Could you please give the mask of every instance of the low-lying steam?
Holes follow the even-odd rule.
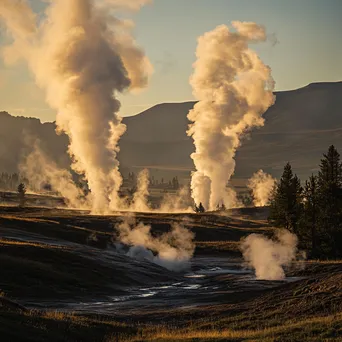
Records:
[[[249,179],[247,184],[248,188],[252,191],[253,199],[253,204],[256,206],[266,206],[269,202],[273,189],[276,183],[276,179],[269,174],[265,173],[263,170],[259,170]]]
[[[140,223],[137,224],[135,218],[127,216],[122,223],[116,226],[116,230],[118,233],[118,238],[121,243],[131,246],[127,254],[132,257],[139,259],[146,259],[170,270],[175,271],[180,271],[189,267],[189,262],[194,253],[195,247],[193,240],[194,234],[187,229],[176,223],[172,225],[171,231],[160,236],[153,236],[151,233],[151,226]]]
[[[273,240],[259,234],[252,234],[243,239],[240,246],[244,259],[249,267],[255,270],[256,278],[260,280],[281,280],[285,278],[284,266],[289,266],[296,260],[297,246],[298,241],[297,236],[291,233],[287,230],[279,230],[276,235],[276,239]]]
[[[270,68],[264,64],[248,44],[267,40],[264,28],[252,22],[243,22],[233,21],[232,25],[236,31],[232,31],[224,24],[198,38],[197,59],[194,65],[194,72],[190,80],[194,95],[199,101],[189,113],[188,118],[192,122],[187,135],[192,136],[196,150],[191,156],[197,169],[192,175],[191,189],[193,198],[197,206],[201,201],[205,208],[213,210],[222,203],[228,208],[233,207],[235,198],[233,191],[227,192],[226,186],[234,172],[235,166],[234,155],[241,142],[241,137],[248,131],[254,127],[263,126],[264,122],[262,115],[274,102],[273,90],[274,86]]]

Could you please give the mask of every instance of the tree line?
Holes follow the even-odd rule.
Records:
[[[155,187],[156,188],[162,188],[173,189],[177,190],[182,186],[179,182],[178,177],[176,176],[169,180],[165,180],[164,178],[161,178],[161,180],[156,179],[153,175],[149,179],[149,184],[151,188]],[[124,179],[129,185],[136,185],[137,179],[137,175],[133,172],[129,172],[128,177]]]
[[[290,163],[286,163],[281,179],[276,185],[271,196],[269,222],[277,227],[284,227],[298,236],[299,240],[299,247],[307,250],[311,258],[342,258],[342,164],[340,160],[340,155],[332,144],[324,155],[320,162],[318,174],[313,174],[302,184],[297,175],[293,173]]]
[[[11,173],[4,172],[0,173],[0,190],[9,191],[16,191],[18,186],[18,184],[23,183],[28,184],[28,180],[24,177],[21,175],[17,173]]]

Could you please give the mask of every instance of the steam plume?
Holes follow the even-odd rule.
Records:
[[[120,224],[116,228],[119,234],[119,240],[123,243],[131,246],[128,255],[135,258],[144,258],[168,269],[174,271],[181,271],[189,266],[189,262],[194,252],[195,247],[193,242],[194,234],[190,231],[178,224],[174,224],[171,231],[158,237],[151,236],[151,226],[141,223],[137,224],[133,216],[127,218]]]
[[[29,51],[29,43],[32,38],[37,32],[36,21],[36,16],[30,7],[26,0],[0,0],[0,20],[4,20],[9,34],[13,36],[13,43],[7,46],[2,49],[2,54],[6,63],[10,64],[16,62],[20,57],[24,57]]]
[[[150,181],[149,180],[149,171],[147,169],[141,170],[138,175],[137,182],[137,189],[135,193],[134,194],[132,204],[129,208],[134,211],[139,211],[143,212],[150,211],[150,209],[148,205],[148,199],[149,191],[148,189]]]
[[[252,190],[253,196],[253,201],[255,206],[264,206],[268,204],[273,189],[276,181],[272,176],[266,173],[262,170],[259,170],[249,179],[247,184],[248,188]]]
[[[237,149],[240,145],[242,135],[252,128],[262,126],[264,122],[262,115],[274,102],[273,90],[274,86],[270,68],[263,64],[255,52],[247,44],[267,40],[264,28],[254,23],[236,21],[231,24],[237,31],[232,33],[229,28],[223,25],[205,34],[198,39],[197,60],[194,65],[194,72],[190,80],[194,95],[199,101],[187,116],[192,123],[187,134],[193,138],[196,150],[191,156],[194,162],[196,169],[192,176],[192,181],[191,185],[193,198],[196,203],[202,202],[206,209],[215,209],[217,205],[223,202],[227,208],[231,207],[235,196],[231,196],[233,192],[227,193],[226,186],[234,172],[235,166],[234,156]]]
[[[89,208],[89,204],[81,190],[74,184],[71,173],[67,170],[59,168],[54,161],[51,161],[41,150],[38,142],[35,142],[33,151],[27,156],[20,166],[21,174],[28,179],[29,179],[30,185],[39,190],[42,190],[43,185],[47,183],[51,185],[53,190],[58,192],[66,201],[68,206],[74,208]]]
[[[133,23],[119,19],[113,15],[113,11],[125,9],[139,9],[146,1],[139,0],[126,2],[115,0],[104,0],[100,1],[90,0],[58,0],[50,3],[44,19],[38,26],[33,19],[24,25],[21,21],[21,17],[35,18],[33,13],[25,0],[0,0],[0,8],[7,10],[0,13],[14,39],[14,46],[27,61],[36,78],[38,85],[46,90],[48,103],[57,110],[57,130],[65,132],[70,138],[69,152],[73,159],[73,169],[80,174],[84,174],[92,193],[93,208],[94,212],[103,212],[109,209],[117,209],[120,205],[118,191],[122,183],[117,157],[119,140],[126,129],[119,114],[120,103],[116,98],[117,93],[146,86],[151,66],[141,49],[138,48],[131,33]]]
[[[297,245],[298,239],[295,235],[286,230],[282,230],[277,233],[275,241],[271,240],[260,234],[252,234],[243,240],[240,246],[245,260],[247,262],[248,266],[254,269],[257,279],[272,280],[280,280],[285,278],[284,266],[289,266],[296,259]]]
[[[183,186],[175,193],[177,194],[166,194],[163,198],[159,211],[160,212],[176,213],[193,212],[193,211],[189,189],[187,186]]]

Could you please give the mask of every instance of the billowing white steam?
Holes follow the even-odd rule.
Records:
[[[131,203],[130,209],[134,211],[138,211],[143,212],[150,211],[150,209],[148,203],[149,190],[148,188],[150,183],[149,176],[149,172],[147,169],[143,169],[145,170],[140,171],[137,178],[137,188],[133,196],[132,205]]]
[[[137,224],[134,217],[126,217],[126,219],[120,224],[116,226],[120,242],[131,246],[127,254],[132,257],[140,259],[146,259],[170,270],[175,271],[180,271],[187,268],[189,265],[189,261],[193,255],[195,247],[193,241],[194,235],[192,232],[178,224],[174,224],[171,231],[160,236],[153,236],[151,233],[151,226],[141,223]]]
[[[174,194],[165,194],[163,198],[162,202],[158,211],[161,212],[176,213],[193,212],[191,197],[189,192],[189,188],[187,186],[183,186]]]
[[[71,173],[67,170],[59,168],[54,161],[50,160],[41,150],[38,142],[35,142],[33,146],[33,150],[25,159],[20,166],[20,173],[29,180],[30,186],[34,188],[34,190],[41,190],[43,186],[47,184],[51,185],[52,189],[57,192],[65,199],[68,206],[74,208],[89,208],[89,204],[81,189],[74,184]]]
[[[266,40],[266,36],[264,28],[254,23],[234,21],[232,25],[236,31],[232,31],[224,24],[198,38],[197,59],[194,65],[194,72],[190,80],[194,95],[199,101],[187,116],[192,123],[187,134],[193,137],[196,150],[191,156],[194,162],[196,169],[192,176],[192,196],[197,205],[201,202],[206,209],[215,209],[218,204],[224,203],[227,208],[232,207],[235,195],[226,191],[226,186],[234,172],[235,166],[234,156],[243,134],[254,127],[262,126],[264,122],[262,115],[274,102],[274,96],[272,92],[274,85],[270,68],[262,63],[256,52],[249,48],[248,44]]]
[[[249,179],[247,185],[250,190],[252,190],[253,202],[255,206],[264,206],[268,204],[270,199],[271,194],[277,180],[269,174],[265,173],[263,170],[259,170]]]
[[[244,258],[248,265],[250,267],[255,270],[256,278],[262,280],[280,280],[285,278],[284,266],[288,266],[296,260],[297,246],[298,238],[287,230],[279,230],[276,236],[276,240],[272,240],[260,234],[252,234],[246,237],[242,242],[240,247],[243,253]]]
[[[14,39],[14,44],[6,50],[7,60],[17,52],[19,56],[25,58],[36,78],[38,85],[46,90],[48,103],[58,111],[56,121],[59,131],[65,132],[70,138],[69,152],[73,159],[73,170],[84,175],[91,190],[92,207],[95,212],[103,212],[109,209],[117,209],[120,205],[118,191],[122,182],[117,155],[119,150],[118,141],[126,129],[119,115],[120,103],[116,98],[117,93],[146,86],[148,77],[151,71],[151,66],[141,49],[138,48],[131,34],[132,23],[120,19],[112,14],[121,9],[138,9],[148,1],[138,0],[123,1],[119,0],[58,0],[50,2],[44,20],[37,24],[33,12],[25,0],[0,0],[0,15],[5,22]]]
[[[36,21],[37,19],[35,14],[30,7],[26,0],[0,0],[0,20],[4,21],[6,25],[8,33],[13,37],[13,43],[10,45],[2,48],[2,56],[7,64],[11,64],[16,62],[19,58],[28,56],[30,52],[30,45],[34,37],[37,33]]]

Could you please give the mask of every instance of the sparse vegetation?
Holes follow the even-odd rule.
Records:
[[[127,337],[127,341],[137,342],[140,341],[205,341],[244,341],[248,340],[259,341],[307,341],[325,341],[334,340],[342,334],[342,315],[336,315],[324,316],[301,320],[290,320],[282,323],[278,321],[278,325],[273,327],[263,327],[251,329],[240,329],[237,327],[230,329],[218,329],[215,325],[210,329],[202,330],[194,325],[184,329],[174,329],[166,327],[159,327],[147,329],[140,333],[143,337]],[[109,341],[115,341],[115,339],[109,339]]]

